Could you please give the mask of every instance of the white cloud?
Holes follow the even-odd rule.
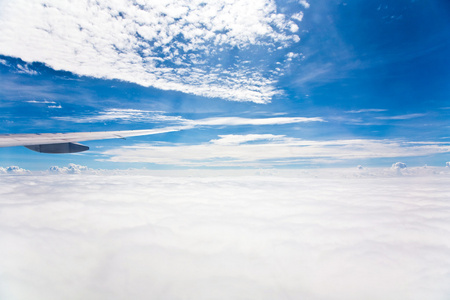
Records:
[[[81,75],[122,80],[166,90],[174,90],[209,97],[216,97],[239,101],[252,101],[265,104],[278,92],[275,87],[278,71],[265,69],[267,64],[258,62],[269,58],[264,56],[254,59],[254,53],[263,49],[270,52],[282,50],[299,41],[296,31],[288,17],[278,12],[275,2],[271,0],[207,1],[176,0],[144,2],[127,0],[109,1],[88,1],[66,2],[47,0],[35,2],[20,0],[2,3],[0,46],[1,54],[19,57],[26,61],[37,61],[42,62],[57,70],[65,70]],[[229,55],[232,49],[239,49],[239,57]],[[223,66],[224,59],[233,61]],[[251,64],[246,64],[249,58],[253,59]]]
[[[310,5],[306,0],[300,0],[299,3],[305,7],[307,10],[310,6]]]
[[[53,104],[51,105],[46,106],[51,109],[60,109],[63,107],[59,104],[58,106],[57,103],[53,101],[43,100],[28,100],[30,101],[25,101],[26,103],[39,104]]]
[[[291,18],[296,20],[300,22],[302,21],[304,16],[303,12],[298,12],[300,13],[297,13],[291,16]]]
[[[228,126],[237,125],[277,125],[298,123],[315,122],[325,122],[322,118],[318,117],[284,117],[262,118],[251,118],[229,117],[218,117],[216,118],[211,118],[195,120],[187,120],[187,124],[198,125],[230,125]]]
[[[96,172],[92,169],[88,168],[87,166],[83,166],[71,163],[66,167],[63,167],[53,166],[48,169],[48,172],[54,174],[73,174],[90,173],[94,173]]]
[[[158,122],[175,123],[194,126],[207,126],[224,125],[228,126],[247,125],[276,125],[300,123],[313,122],[325,122],[324,118],[316,117],[280,117],[258,118],[224,117],[219,117],[193,120],[184,118],[180,116],[169,116],[160,111],[149,111],[133,109],[108,109],[92,115],[83,116],[57,117],[53,117],[54,119],[79,123],[115,121],[150,122]]]
[[[404,163],[401,162],[397,162],[392,165],[392,169],[403,169],[407,168],[407,165]]]
[[[416,118],[422,117],[426,115],[426,114],[421,113],[417,113],[415,114],[411,114],[392,116],[388,116],[376,117],[376,119],[385,120],[404,120]]]
[[[25,101],[26,103],[41,104],[55,104],[57,103],[53,101],[43,100],[28,100],[30,101]]]
[[[346,111],[346,113],[359,113],[376,112],[384,112],[388,110],[386,109],[359,109],[361,110],[356,110]]]
[[[422,156],[450,152],[450,145],[446,143],[416,143],[393,140],[371,140],[365,139],[317,141],[290,138],[282,135],[260,134],[250,135],[221,135],[218,140],[213,140],[207,143],[193,145],[179,144],[142,144],[104,151],[103,154],[110,157],[106,160],[118,162],[144,162],[165,165],[188,166],[196,167],[201,166],[243,166],[260,167],[289,165],[303,163],[326,162],[331,163],[359,159],[407,157]]]
[[[251,134],[247,135],[222,135],[218,137],[220,138],[216,140],[212,140],[211,143],[215,145],[222,145],[233,146],[249,142],[261,141],[266,140],[270,141],[283,140],[283,136],[278,135],[266,134]]]
[[[4,168],[5,167],[0,167],[0,174],[14,174],[18,175],[22,174],[26,174],[30,173],[30,171],[25,169],[23,169],[17,166],[11,166]]]
[[[298,25],[294,24],[296,23],[291,23],[293,24],[290,24],[290,31],[294,33],[298,31],[299,29]]]
[[[19,73],[31,75],[37,75],[38,73],[38,72],[32,69],[31,70],[27,64],[23,65],[18,64],[16,67],[17,68],[17,72]]]
[[[61,117],[53,117],[54,119],[78,123],[91,123],[98,122],[115,121],[119,120],[123,121],[144,122],[179,122],[183,120],[180,116],[169,116],[165,115],[160,111],[150,111],[134,109],[117,109],[113,108],[90,115],[81,116]]]
[[[297,58],[301,56],[304,57],[302,53],[296,53],[290,52],[285,56],[287,57],[285,61],[287,62],[291,62],[294,58]]]
[[[32,75],[35,75],[40,74],[35,70],[34,70],[31,64],[27,63],[22,63],[12,64],[7,61],[8,60],[0,59],[0,64],[13,69],[12,70],[16,73]]]
[[[393,300],[445,299],[450,293],[450,240],[450,213],[448,175],[405,177],[350,178],[342,176],[314,178],[314,171],[298,170],[289,176],[230,176],[224,171],[193,176],[165,176],[163,172],[153,172],[157,176],[140,175],[2,176],[0,194],[0,271],[0,293],[4,299],[68,300],[83,299],[236,299],[289,299],[358,300],[367,298]]]

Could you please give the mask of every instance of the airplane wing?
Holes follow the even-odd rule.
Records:
[[[85,151],[89,149],[89,147],[76,143],[83,141],[121,138],[123,139],[127,137],[140,136],[179,131],[190,128],[189,126],[182,126],[180,127],[167,127],[163,128],[139,130],[117,131],[85,132],[61,133],[22,134],[0,134],[0,147],[24,146],[31,150],[43,153],[72,153]]]

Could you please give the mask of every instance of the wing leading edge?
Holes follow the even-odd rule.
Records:
[[[169,127],[154,129],[120,131],[83,132],[65,133],[52,133],[30,134],[6,134],[0,135],[0,147],[24,146],[31,150],[43,153],[72,153],[85,151],[89,149],[89,147],[76,143],[83,141],[123,138],[128,137],[150,135],[178,131],[190,128],[190,126],[184,126],[180,127]]]

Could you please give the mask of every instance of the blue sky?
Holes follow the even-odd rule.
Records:
[[[0,166],[17,165],[29,169],[41,169],[74,162],[96,168],[114,169],[131,168],[273,168],[365,166],[388,166],[399,160],[410,166],[432,165],[443,166],[450,158],[450,3],[446,1],[405,0],[391,1],[160,1],[156,4],[143,1],[80,1],[76,4],[48,1],[33,2],[24,1],[0,2],[0,133],[27,133],[126,130],[166,127],[176,125],[193,125],[188,130],[128,139],[85,142],[92,150],[74,155],[52,155],[35,153],[22,147],[0,148]]]

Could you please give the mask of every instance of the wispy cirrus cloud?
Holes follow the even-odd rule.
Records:
[[[366,109],[354,110],[346,111],[346,113],[362,113],[379,112],[384,112],[388,110],[386,109],[377,109],[373,108],[375,109]]]
[[[17,70],[17,73],[19,73],[31,75],[36,75],[39,73],[35,70],[31,69],[28,65],[29,64],[24,64],[26,65],[18,65],[16,66]]]
[[[322,117],[278,117],[256,118],[228,117],[220,117],[200,119],[186,119],[180,116],[170,116],[161,111],[150,111],[134,109],[108,109],[91,115],[77,116],[73,116],[53,117],[54,119],[78,123],[88,123],[112,121],[152,122],[165,123],[175,123],[184,125],[201,126],[215,126],[222,125],[227,126],[250,125],[276,125],[300,123],[315,122],[326,122]]]
[[[55,101],[41,100],[28,100],[30,101],[25,101],[26,103],[39,104],[56,104],[56,102]]]
[[[30,101],[25,101],[26,103],[37,104],[46,104],[47,106],[47,108],[54,109],[62,109],[62,105],[61,104],[57,104],[55,101],[41,100],[28,100]]]
[[[422,113],[416,113],[414,114],[410,114],[391,116],[384,116],[376,117],[376,119],[383,120],[406,120],[411,119],[418,118],[426,116],[426,114]]]
[[[47,108],[54,109],[62,109],[62,105],[61,104],[57,104],[55,101],[41,100],[28,100],[30,101],[25,101],[26,103],[37,104],[46,104],[47,106]]]
[[[268,102],[277,92],[275,82],[282,69],[266,67],[273,63],[266,54],[284,50],[300,40],[296,33],[301,18],[299,11],[283,15],[275,2],[270,0],[220,1],[193,2],[189,0],[139,3],[131,0],[115,1],[98,1],[58,2],[47,0],[36,2],[20,0],[3,4],[2,9],[0,44],[1,54],[18,57],[26,61],[37,61],[42,62],[57,70],[65,70],[81,75],[122,80],[166,90],[174,90],[209,97],[216,97],[239,101]],[[299,1],[302,6],[309,7],[307,1]]]
[[[36,70],[35,70],[32,64],[25,62],[11,63],[4,59],[0,59],[0,65],[3,65],[15,73],[31,75],[37,75],[40,73]]]
[[[77,123],[91,123],[113,121],[119,121],[146,122],[181,122],[185,120],[179,116],[169,116],[160,111],[152,111],[133,109],[118,109],[113,108],[91,114],[87,114],[79,116],[58,116],[53,118],[57,120],[72,122]]]
[[[187,120],[187,124],[200,125],[226,125],[230,126],[237,125],[273,125],[292,124],[296,123],[319,122],[325,122],[324,118],[318,117],[279,117],[257,118],[252,118],[230,117],[218,117],[214,118],[211,118],[195,120]]]
[[[362,139],[321,141],[305,140],[278,135],[266,134],[253,134],[251,135],[222,135],[217,139],[201,144],[190,145],[182,144],[145,144],[130,146],[104,151],[103,155],[110,156],[107,160],[117,162],[142,162],[166,165],[199,167],[203,166],[214,167],[224,166],[233,167],[266,167],[301,164],[307,162],[313,164],[316,160],[322,162],[343,162],[347,160],[383,158],[411,157],[450,152],[450,143],[416,143],[393,140],[378,140]]]

